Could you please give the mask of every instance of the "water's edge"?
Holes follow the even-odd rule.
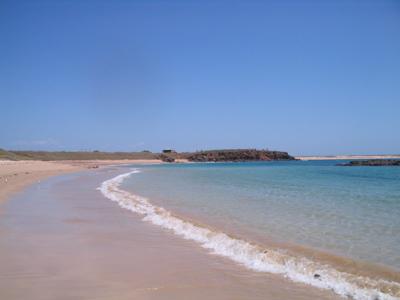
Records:
[[[400,283],[382,279],[375,279],[340,271],[329,265],[318,262],[305,257],[300,258],[275,249],[271,249],[242,240],[204,226],[195,224],[175,215],[163,208],[152,204],[145,198],[120,189],[120,185],[124,179],[140,171],[136,169],[130,172],[119,175],[102,183],[99,189],[105,197],[116,202],[122,207],[143,216],[143,220],[170,230],[175,234],[189,240],[195,241],[203,247],[210,250],[214,254],[224,256],[250,269],[261,272],[280,274],[293,281],[307,284],[324,289],[329,289],[342,296],[357,299],[400,299]]]

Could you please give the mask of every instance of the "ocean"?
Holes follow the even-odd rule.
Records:
[[[100,188],[104,195],[150,222],[171,233],[193,241],[213,254],[224,256],[253,271],[279,274],[291,280],[331,290],[342,296],[357,299],[400,299],[400,167],[336,167],[337,161],[283,161],[274,162],[168,164],[145,166],[129,166],[126,173],[104,182]]]

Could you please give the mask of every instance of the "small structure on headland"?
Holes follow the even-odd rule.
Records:
[[[162,153],[166,154],[169,153],[176,153],[176,151],[172,149],[166,149],[162,150]]]
[[[294,160],[295,158],[291,156],[286,152],[278,151],[265,150],[249,149],[230,149],[212,150],[192,152],[185,152],[179,153],[171,149],[164,149],[161,154],[157,158],[165,162],[174,162],[178,159],[182,159],[186,160],[190,162],[234,162],[257,161],[285,160]]]

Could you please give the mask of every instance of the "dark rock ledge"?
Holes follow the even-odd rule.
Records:
[[[357,160],[344,163],[340,163],[336,165],[338,166],[400,166],[400,160],[388,159],[374,159],[372,160]]]

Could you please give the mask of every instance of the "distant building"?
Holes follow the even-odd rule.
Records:
[[[171,149],[165,149],[161,151],[164,153],[176,153],[176,151]]]

